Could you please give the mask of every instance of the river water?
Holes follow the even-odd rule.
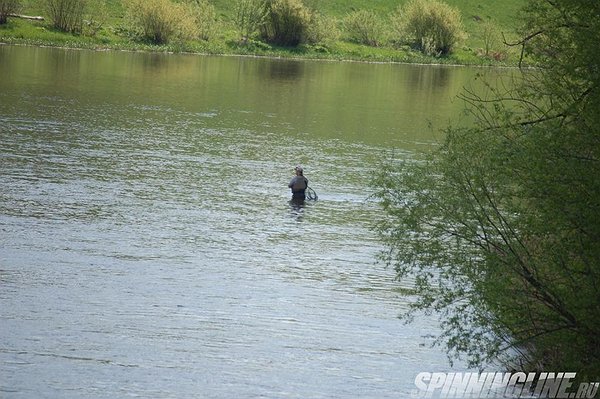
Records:
[[[401,292],[410,282],[395,282],[393,271],[376,262],[376,254],[382,249],[370,227],[380,214],[376,204],[369,200],[371,177],[382,157],[410,157],[415,151],[436,145],[435,129],[458,116],[462,106],[453,97],[479,72],[465,68],[294,61],[245,58],[88,51],[0,46],[0,397],[5,398],[234,398],[402,398],[410,394],[419,371],[451,370],[443,350],[431,346],[437,327],[436,317],[422,316],[407,326],[397,319],[411,300]],[[301,164],[320,200],[299,207],[290,205],[287,185],[296,164]]]

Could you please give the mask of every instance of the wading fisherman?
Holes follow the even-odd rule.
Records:
[[[303,168],[300,166],[295,166],[295,176],[291,180],[288,186],[292,192],[292,201],[297,202],[303,202],[305,199],[305,192],[308,186],[308,179],[303,176]]]

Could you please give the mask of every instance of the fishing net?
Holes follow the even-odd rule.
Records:
[[[307,188],[305,192],[306,198],[308,200],[310,200],[314,201],[318,200],[318,196],[317,194],[312,188],[308,187]]]

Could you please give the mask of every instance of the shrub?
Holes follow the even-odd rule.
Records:
[[[235,7],[234,16],[234,23],[236,28],[240,34],[242,42],[246,42],[256,34],[265,23],[267,18],[268,12],[265,1],[263,0],[238,0]]]
[[[328,17],[319,13],[315,13],[312,15],[311,22],[307,29],[305,39],[307,43],[327,45],[339,39],[340,35],[336,20]]]
[[[102,29],[108,18],[108,13],[105,0],[99,0],[92,2],[88,3],[87,12],[84,19],[82,29],[82,33],[87,36],[94,36]]]
[[[344,20],[344,26],[345,30],[348,35],[350,40],[358,43],[376,47],[381,44],[384,29],[382,21],[374,12],[367,10],[359,10],[349,13]]]
[[[437,56],[449,54],[455,45],[466,37],[459,11],[444,3],[436,0],[411,0],[402,7],[399,7],[393,16],[392,20],[401,41],[407,42],[414,45],[426,54]]]
[[[218,29],[217,14],[214,6],[206,0],[194,0],[191,5],[189,12],[193,18],[196,26],[195,31],[195,36],[200,39],[204,40],[208,40],[215,36]]]
[[[0,24],[5,24],[7,21],[7,17],[11,14],[16,13],[20,8],[21,4],[21,0],[0,0]]]
[[[45,0],[45,8],[54,28],[65,32],[80,33],[82,32],[84,15],[86,11],[88,0]]]
[[[127,8],[127,18],[130,22],[135,32],[138,36],[155,44],[165,44],[174,39],[183,40],[195,38],[198,32],[194,16],[190,12],[189,4],[175,3],[169,0],[128,0],[126,4]]]
[[[271,43],[284,46],[296,46],[302,42],[305,37],[309,25],[311,21],[311,13],[301,0],[266,0],[267,14],[267,21],[261,28],[261,34],[264,39]]]
[[[482,39],[484,43],[484,55],[489,56],[495,46],[501,41],[499,28],[490,20],[485,20],[481,25],[481,29]]]

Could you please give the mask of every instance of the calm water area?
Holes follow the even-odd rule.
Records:
[[[394,281],[394,272],[375,260],[381,246],[370,226],[382,213],[370,198],[372,174],[385,157],[408,158],[441,140],[436,130],[457,119],[464,107],[455,96],[479,74],[495,72],[470,68],[329,62],[117,52],[99,52],[27,47],[0,46],[0,398],[402,398],[410,395],[418,371],[465,371],[460,362],[451,369],[443,349],[430,346],[438,329],[436,316],[421,316],[408,326],[398,319],[411,299],[402,293],[411,283]],[[299,163],[320,199],[300,207],[290,205],[288,183]]]

